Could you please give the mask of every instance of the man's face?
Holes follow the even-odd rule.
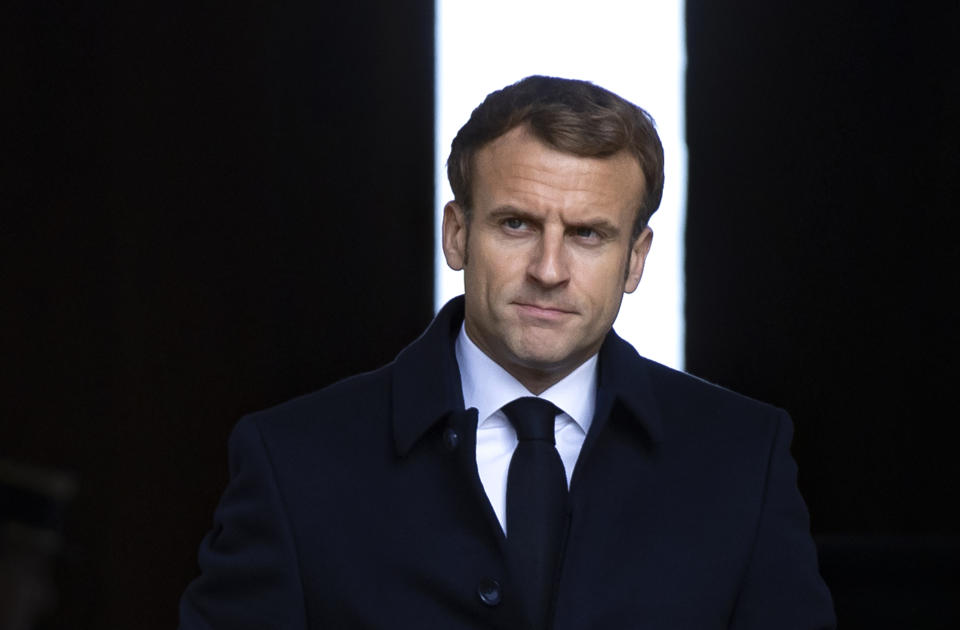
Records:
[[[598,350],[618,313],[623,293],[634,291],[639,282],[653,233],[647,228],[635,241],[631,240],[632,225],[644,191],[643,175],[637,159],[625,152],[606,158],[584,158],[557,151],[533,136],[524,125],[512,130],[482,148],[475,156],[473,202],[470,220],[454,201],[446,205],[443,226],[443,248],[449,267],[465,270],[465,326],[468,335],[481,349],[536,394],[560,380]]]

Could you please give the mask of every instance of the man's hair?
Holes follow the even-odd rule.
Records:
[[[485,145],[516,127],[525,124],[537,138],[557,150],[582,157],[608,157],[627,149],[638,161],[644,176],[644,196],[636,215],[632,235],[634,239],[639,235],[660,203],[663,190],[663,149],[652,118],[646,111],[610,91],[586,81],[536,75],[528,77],[488,95],[480,105],[474,109],[469,120],[459,131],[452,143],[447,165],[448,178],[456,200],[468,215],[471,211],[474,162],[475,155]]]

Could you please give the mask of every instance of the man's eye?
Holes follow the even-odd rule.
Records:
[[[524,220],[517,218],[507,218],[504,222],[505,227],[516,230],[524,227]]]
[[[599,237],[599,233],[592,228],[586,227],[580,227],[576,229],[576,235],[581,238],[592,239]]]

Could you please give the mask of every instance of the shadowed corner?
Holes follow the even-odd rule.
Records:
[[[76,476],[68,472],[25,465],[0,458],[0,630],[30,630],[56,609],[58,595],[53,575],[56,562],[63,547],[63,523],[66,510],[76,494],[77,486]]]
[[[960,610],[956,596],[960,586],[960,573],[956,570],[960,560],[960,536],[886,535],[825,535],[817,537],[821,572],[832,592],[839,626],[846,628],[869,628],[873,630],[901,628],[923,628],[927,630],[951,629],[960,627]]]

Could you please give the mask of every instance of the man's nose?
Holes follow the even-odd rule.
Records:
[[[551,229],[546,229],[542,234],[529,262],[528,273],[533,280],[546,287],[551,287],[563,284],[569,280],[569,270],[563,230]]]

